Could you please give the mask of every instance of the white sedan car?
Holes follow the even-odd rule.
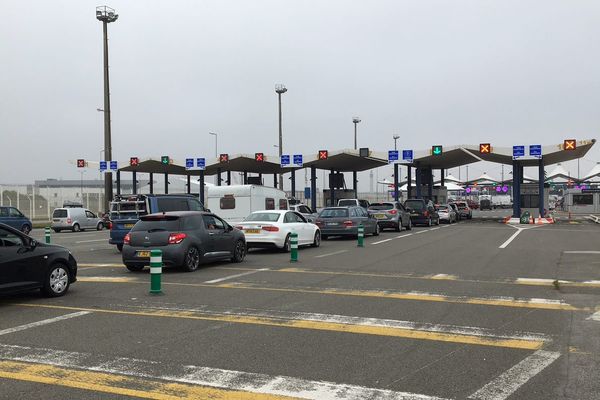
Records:
[[[240,223],[236,224],[236,228],[242,230],[245,235],[248,248],[259,247],[276,247],[281,249],[286,252],[291,251],[291,245],[290,241],[291,233],[294,232],[298,235],[298,245],[311,245],[314,247],[319,247],[321,242],[321,237],[320,230],[315,224],[308,222],[306,218],[296,211],[284,210],[265,210],[251,213],[245,220]]]

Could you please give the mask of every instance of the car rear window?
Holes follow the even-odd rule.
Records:
[[[405,203],[405,207],[410,208],[414,210],[421,210],[425,208],[425,206],[424,202],[420,201],[415,201],[407,200]]]
[[[368,209],[371,210],[389,210],[394,209],[394,204],[392,203],[378,203],[374,204],[371,204]]]
[[[354,206],[358,203],[354,200],[340,200],[338,203],[339,206]]]
[[[67,216],[67,210],[63,209],[55,209],[53,213],[53,218],[66,218]]]
[[[342,208],[331,208],[327,209],[322,210],[318,217],[325,218],[334,218],[341,217],[339,218],[348,217],[349,213],[348,214],[348,209]]]
[[[249,215],[245,220],[246,221],[252,221],[273,222],[277,222],[279,218],[280,214],[278,213],[261,212],[257,212]]]
[[[150,231],[155,230],[176,231],[181,230],[180,226],[181,218],[174,216],[162,216],[158,217],[143,217],[136,223],[132,229],[132,231]]]
[[[181,211],[189,211],[189,206],[187,198],[157,198],[157,204],[158,208],[157,212]]]
[[[438,208],[437,209],[441,211],[446,211],[448,210],[448,206],[438,206]]]

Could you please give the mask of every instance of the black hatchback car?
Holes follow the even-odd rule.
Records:
[[[37,289],[41,289],[44,294],[50,297],[56,297],[64,295],[68,290],[71,284],[76,281],[77,267],[76,261],[68,249],[60,246],[45,244],[41,243],[17,230],[4,224],[0,224],[0,294],[9,294]]]
[[[149,264],[151,250],[162,250],[162,265],[180,267],[187,272],[195,271],[201,263],[219,260],[228,259],[234,262],[242,262],[246,254],[246,243],[244,233],[234,228],[217,216],[209,212],[186,211],[176,211],[142,216],[139,220],[125,237],[122,255],[123,262],[130,271],[139,271]]]

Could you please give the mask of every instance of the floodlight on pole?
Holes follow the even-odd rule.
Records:
[[[394,143],[394,150],[397,150],[397,140],[401,137],[398,135],[393,135]]]
[[[278,95],[278,101],[279,123],[279,146],[278,144],[279,152],[279,158],[281,159],[283,152],[282,124],[282,108],[281,95],[287,92],[287,88],[282,84],[275,85],[275,90]],[[280,190],[283,190],[283,178],[282,174],[279,174],[279,183],[278,185]]]
[[[361,119],[358,117],[353,117],[352,121],[354,124],[354,148],[356,151],[357,147],[357,124],[361,122]]]
[[[104,109],[97,109],[98,111],[102,110],[104,114],[104,151],[106,160],[112,160],[111,116],[110,100],[109,77],[108,42],[107,24],[117,21],[118,17],[114,9],[106,6],[98,6],[96,9],[96,18],[103,23],[103,49],[104,79]],[[108,205],[113,198],[112,181],[112,173],[108,170],[105,174],[104,191],[105,191],[104,202],[105,210],[108,210]]]
[[[218,134],[213,132],[209,132],[209,135],[213,135],[215,138],[215,158],[219,157],[218,156]]]

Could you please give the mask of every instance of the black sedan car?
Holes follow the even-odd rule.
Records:
[[[60,246],[43,244],[13,228],[0,223],[0,294],[9,294],[37,289],[41,289],[44,294],[50,297],[56,297],[64,295],[68,290],[70,285],[76,281],[77,267],[76,261],[68,249]]]
[[[188,211],[171,212],[143,215],[125,237],[122,255],[123,262],[130,271],[140,271],[150,263],[150,250],[162,250],[162,265],[180,267],[187,272],[195,271],[201,263],[219,260],[228,259],[234,262],[242,262],[246,253],[246,243],[244,233],[234,228],[214,214],[206,212]]]

